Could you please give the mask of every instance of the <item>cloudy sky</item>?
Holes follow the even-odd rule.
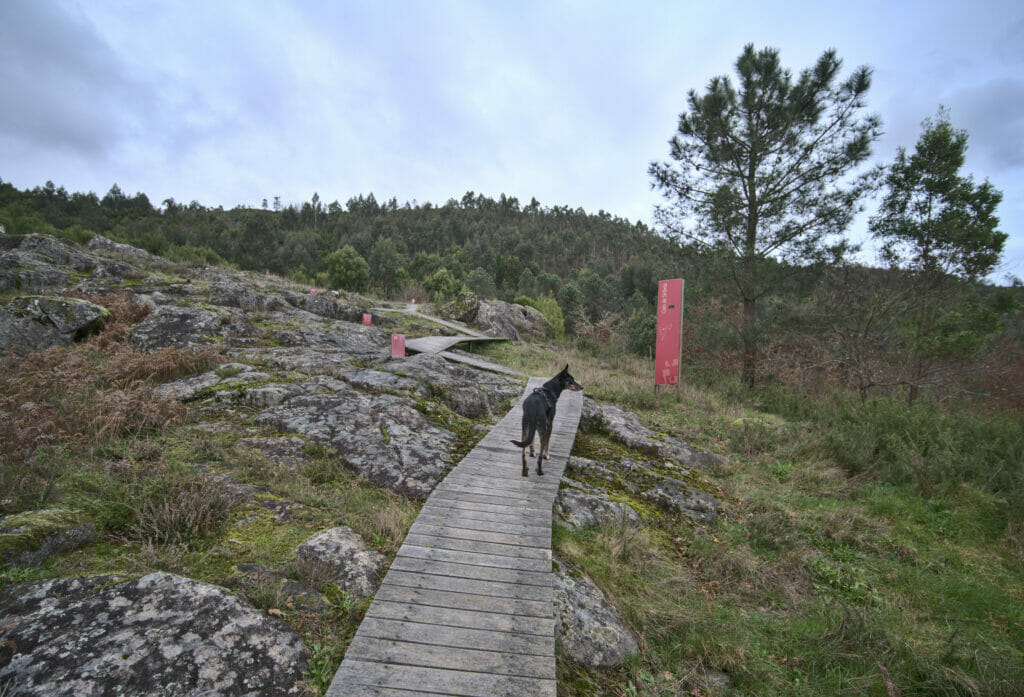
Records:
[[[582,208],[649,222],[657,197],[645,172],[650,161],[664,158],[688,89],[701,89],[712,76],[730,73],[744,43],[779,48],[783,63],[797,73],[834,46],[848,71],[865,64],[875,70],[869,108],[883,118],[885,135],[875,148],[877,161],[890,161],[900,145],[913,149],[923,120],[945,104],[955,125],[971,134],[966,171],[1004,191],[1000,227],[1011,236],[997,280],[1010,273],[1024,278],[1024,4],[1017,0],[943,0],[700,2],[475,1],[303,2],[236,0],[178,2],[0,0],[0,179],[27,189],[51,180],[73,191],[106,192],[115,181],[126,193],[145,192],[155,204],[169,197],[214,206],[259,205],[263,198],[301,203],[317,192],[326,203],[372,192],[380,199],[442,203],[470,191]],[[852,231],[863,233],[866,215]]]

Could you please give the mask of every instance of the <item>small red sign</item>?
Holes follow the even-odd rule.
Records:
[[[402,358],[406,356],[405,345],[405,340],[406,338],[404,334],[392,334],[392,347],[391,358]]]
[[[362,324],[369,327],[372,323],[372,314],[368,313],[363,313],[362,318]]]
[[[682,279],[674,279],[659,281],[657,315],[657,329],[655,363],[655,385],[677,385],[679,377],[680,336],[682,309]]]

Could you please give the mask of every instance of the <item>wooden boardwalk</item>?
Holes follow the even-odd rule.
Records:
[[[407,339],[405,345],[407,350],[419,353],[430,353],[437,354],[445,351],[460,343],[481,342],[508,341],[510,339],[480,336],[463,336],[432,336]]]
[[[564,392],[560,398],[544,476],[537,476],[533,459],[529,478],[521,477],[521,451],[508,441],[521,436],[521,400],[440,483],[424,505],[375,596],[327,693],[327,697],[408,697],[448,695],[463,697],[554,697],[556,693],[551,555],[551,518],[553,502],[576,433],[582,406],[582,392]],[[540,378],[531,379],[524,396],[545,382]]]

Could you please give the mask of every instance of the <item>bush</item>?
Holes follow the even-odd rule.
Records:
[[[369,266],[363,257],[350,245],[346,245],[327,256],[325,260],[327,268],[328,282],[331,287],[348,291],[361,292],[365,290],[369,282]]]
[[[542,313],[549,323],[551,328],[550,333],[553,338],[562,338],[565,332],[564,319],[562,310],[557,301],[553,296],[548,295],[537,298],[533,298],[526,296],[520,296],[514,299],[514,303],[532,307]]]

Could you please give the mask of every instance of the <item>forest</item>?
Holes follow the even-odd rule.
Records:
[[[672,240],[641,222],[633,223],[605,212],[543,206],[534,199],[527,206],[503,194],[496,200],[471,192],[443,204],[378,202],[372,193],[325,205],[317,194],[302,204],[281,205],[277,200],[263,208],[209,208],[195,201],[185,205],[168,198],[157,208],[143,192],[128,197],[116,184],[105,194],[70,192],[52,182],[25,191],[0,181],[0,223],[8,234],[45,233],[84,243],[96,233],[181,262],[226,265],[282,275],[318,287],[332,287],[394,299],[427,298],[442,303],[462,292],[534,305],[552,319],[555,333],[606,351],[627,351],[646,357],[652,349],[655,329],[654,302],[659,278],[685,279],[683,361],[691,366],[738,372],[743,354],[742,311],[730,292],[736,255],[731,250]],[[775,260],[769,267],[769,292],[760,304],[760,381],[820,392],[839,387],[867,397],[907,391],[907,344],[912,341],[914,274],[897,269],[870,267],[843,259],[798,266]],[[940,308],[944,333],[936,340],[928,372],[916,384],[936,399],[967,399],[1012,408],[1024,407],[1024,336],[1019,308],[1024,292],[1019,282],[1005,288],[974,281],[957,283],[957,293]]]

